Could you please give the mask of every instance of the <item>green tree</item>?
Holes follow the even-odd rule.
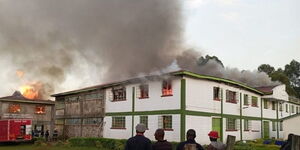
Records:
[[[291,96],[295,96],[297,97],[298,95],[294,88],[291,86],[290,81],[290,80],[286,74],[280,69],[278,69],[278,70],[274,72],[269,75],[271,77],[272,81],[279,81],[284,84],[286,85],[286,92]]]
[[[274,67],[269,65],[270,64],[263,64],[259,66],[258,69],[259,72],[264,72],[268,74],[269,75],[273,73],[274,71],[275,73],[275,68]]]

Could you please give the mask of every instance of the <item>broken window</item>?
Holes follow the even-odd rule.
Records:
[[[19,113],[21,110],[20,104],[11,104],[9,107],[9,113]]]
[[[213,99],[219,101],[221,100],[222,94],[222,89],[218,87],[213,87]]]
[[[113,101],[122,101],[126,100],[126,88],[123,86],[119,86],[121,87],[116,87],[112,88],[113,97]]]
[[[66,119],[65,122],[66,125],[80,125],[81,123],[81,119],[75,118],[71,118],[73,119]]]
[[[229,91],[231,90],[226,90],[226,102],[233,103],[237,103],[237,96],[238,96],[237,92]]]
[[[101,121],[102,123],[102,118],[85,118],[87,119],[83,119],[83,124],[86,125],[100,125]]]
[[[125,129],[125,121],[126,123],[125,117],[112,117],[112,127],[110,128],[117,129]]]
[[[45,114],[45,106],[36,106],[35,111],[36,114]]]
[[[147,84],[143,84],[139,86],[140,91],[140,95],[139,98],[149,98],[149,85]]]
[[[164,80],[162,84],[162,96],[172,96],[172,81],[170,80]]]
[[[252,96],[252,104],[250,104],[254,107],[258,107],[258,98],[254,96]]]

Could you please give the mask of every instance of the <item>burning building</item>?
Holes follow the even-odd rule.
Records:
[[[193,73],[188,71],[178,71],[174,72],[137,78],[106,84],[86,88],[52,95],[56,98],[56,126],[60,128],[66,136],[89,136],[124,139],[135,135],[135,125],[139,123],[144,123],[148,129],[145,134],[152,140],[154,140],[153,134],[157,128],[162,128],[166,131],[165,138],[170,141],[183,141],[187,130],[191,128],[195,129],[198,135],[206,135],[209,131],[214,130],[219,131],[222,140],[226,140],[227,135],[235,135],[238,140],[249,140],[259,138],[282,138],[284,133],[282,126],[282,118],[295,114],[300,112],[300,104],[290,100],[284,85],[280,85],[269,87],[257,88],[251,87],[243,83],[227,79]],[[205,136],[197,136],[195,139],[201,143],[208,144],[210,140]]]
[[[22,119],[31,120],[32,122],[32,130],[35,135],[38,136],[43,132],[47,130],[49,130],[51,134],[54,129],[55,106],[55,102],[50,100],[30,99],[22,95],[21,92],[17,91],[10,96],[2,97],[0,99],[0,120],[18,119]],[[27,92],[26,96],[31,96],[36,97]]]

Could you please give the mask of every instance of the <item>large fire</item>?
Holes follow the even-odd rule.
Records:
[[[33,85],[27,84],[29,85],[24,85],[20,87],[20,91],[23,96],[29,99],[38,99],[39,97],[39,93],[38,89],[36,89]]]

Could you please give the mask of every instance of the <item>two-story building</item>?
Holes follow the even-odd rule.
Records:
[[[38,136],[43,132],[47,130],[49,130],[52,134],[54,129],[55,113],[55,102],[50,100],[46,100],[30,99],[25,98],[20,92],[16,91],[12,96],[1,97],[0,100],[0,120],[15,119],[28,119],[32,120],[32,130],[36,133],[34,134]]]
[[[219,132],[221,136],[221,140],[225,140],[228,135],[235,135],[238,140],[249,140],[263,137],[268,138],[283,138],[283,132],[281,118],[297,113],[289,109],[293,108],[299,110],[299,104],[290,102],[284,85],[280,85],[272,87],[253,88],[242,83],[226,79],[203,75],[187,71],[177,71],[161,75],[149,76],[95,86],[63,93],[55,94],[56,100],[67,107],[67,97],[74,95],[79,95],[96,90],[103,92],[104,96],[104,103],[101,104],[105,111],[105,115],[97,117],[103,117],[102,126],[103,130],[102,137],[111,138],[126,139],[135,135],[135,125],[139,123],[144,123],[148,129],[145,134],[149,139],[154,140],[153,134],[157,128],[163,128],[166,132],[165,138],[171,141],[183,141],[187,130],[191,128],[196,130],[197,134],[196,140],[201,143],[208,144],[209,142],[207,135],[209,131],[214,130]],[[78,121],[83,125],[83,121],[81,117],[77,117]],[[81,103],[85,103],[86,99],[81,99]],[[63,127],[69,122],[65,120]],[[75,114],[67,114],[75,117]],[[74,122],[73,126],[77,125]]]

